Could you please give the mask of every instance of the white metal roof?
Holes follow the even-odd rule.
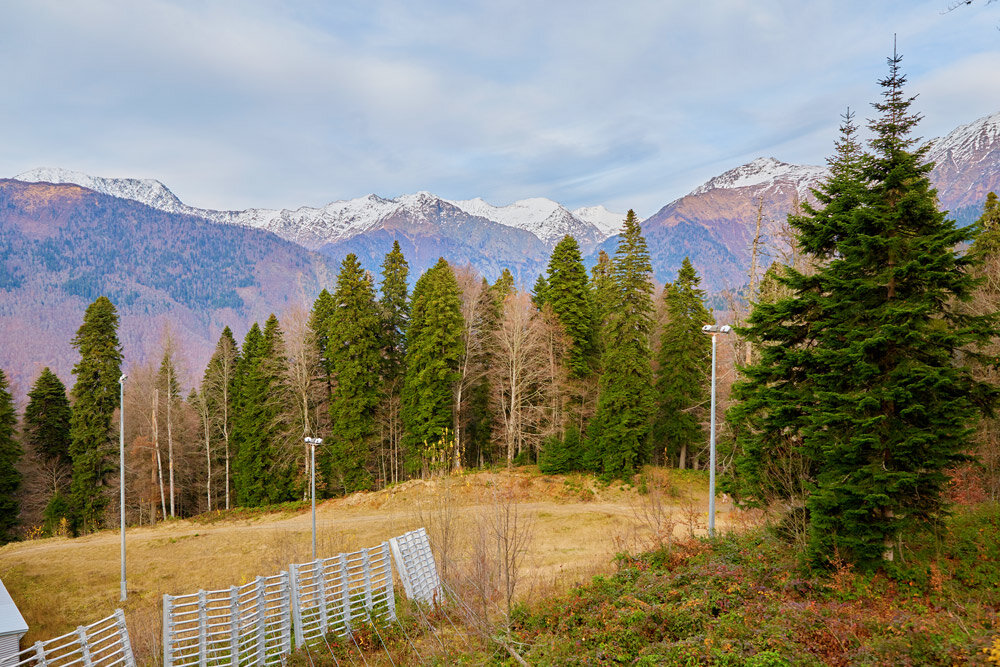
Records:
[[[2,580],[0,580],[0,635],[16,633],[22,634],[28,632],[28,626],[8,592],[4,586]]]

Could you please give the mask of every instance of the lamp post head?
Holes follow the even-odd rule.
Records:
[[[122,374],[119,379],[119,383],[122,384],[127,380],[127,376],[126,374]]]
[[[727,334],[731,332],[732,328],[728,325],[707,324],[702,327],[702,332],[706,334],[713,335],[720,333]]]
[[[307,437],[303,439],[307,444],[314,445],[318,445],[322,444],[322,438],[315,438]]]

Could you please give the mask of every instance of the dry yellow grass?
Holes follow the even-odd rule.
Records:
[[[489,509],[492,488],[513,488],[520,510],[529,520],[533,537],[525,559],[521,594],[540,594],[580,582],[597,573],[610,570],[614,553],[648,528],[640,525],[637,510],[650,497],[625,484],[602,485],[585,476],[545,476],[530,469],[504,473],[475,473],[427,481],[413,480],[388,489],[322,502],[317,509],[319,557],[366,547],[426,524],[433,540],[446,523],[452,528],[451,556],[458,564],[467,548],[476,518]],[[128,602],[124,605],[137,658],[155,660],[159,644],[161,599],[164,593],[177,595],[249,582],[256,576],[276,573],[292,562],[305,562],[311,559],[311,527],[309,509],[242,519],[192,519],[127,530]],[[52,637],[110,614],[119,604],[119,537],[116,530],[75,538],[49,538],[0,547],[0,576],[31,627],[21,645]],[[647,479],[674,488],[666,496],[675,506],[676,531],[702,530],[707,502],[704,480],[687,475],[679,482],[664,471],[647,471]],[[720,505],[719,526],[725,525],[728,506]]]

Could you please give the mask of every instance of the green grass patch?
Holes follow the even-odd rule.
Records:
[[[257,507],[239,507],[228,510],[215,510],[190,517],[189,521],[200,524],[211,524],[219,522],[237,520],[252,520],[277,514],[292,515],[299,514],[311,509],[311,501],[292,501]]]

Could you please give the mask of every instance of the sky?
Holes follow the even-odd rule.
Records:
[[[449,199],[483,198],[498,206],[531,196],[552,198],[570,208],[597,205],[646,217],[715,175],[764,155],[799,164],[822,164],[832,150],[841,114],[849,107],[868,118],[895,39],[922,120],[918,134],[930,139],[1000,109],[1000,4],[981,0],[948,12],[953,0],[686,0],[620,1],[202,0],[6,0],[0,14],[0,178],[38,167],[60,167],[99,176],[157,178],[189,205],[215,209],[312,207],[374,193],[387,198],[424,190]]]

